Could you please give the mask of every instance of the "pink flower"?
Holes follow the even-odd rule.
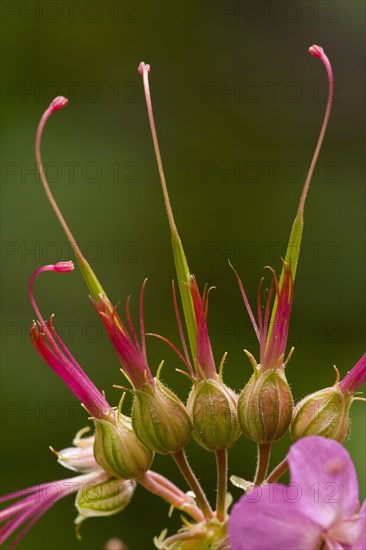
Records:
[[[84,489],[89,485],[93,485],[101,481],[108,479],[108,475],[100,469],[95,471],[72,478],[60,480],[39,485],[8,494],[0,499],[1,503],[17,499],[19,500],[0,511],[0,519],[1,523],[5,522],[0,531],[0,543],[3,544],[20,526],[24,526],[22,530],[15,539],[9,549],[14,548],[18,543],[43,514],[57,502],[68,495]]]
[[[291,475],[290,485],[270,484],[259,487],[243,496],[233,509],[229,523],[229,536],[233,550],[267,550],[271,549],[294,550],[361,550],[366,548],[366,500],[360,511],[356,472],[348,452],[337,442],[317,436],[312,436],[300,440],[292,446],[287,458]]]
[[[129,308],[129,298],[126,304],[126,317],[130,332],[129,332],[107,297],[100,294],[98,298],[92,300],[94,306],[105,326],[107,333],[119,359],[124,371],[132,385],[136,389],[141,389],[147,384],[154,386],[154,380],[147,361],[144,321],[143,304],[144,289],[147,281],[146,278],[141,288],[140,299],[140,328],[141,344],[138,338],[137,334],[131,319]]]
[[[358,389],[366,380],[366,354],[364,354],[355,366],[348,373],[341,381],[339,385],[340,390],[344,393],[352,393],[358,390]]]
[[[34,281],[40,273],[47,271],[52,271],[61,273],[65,273],[74,269],[73,262],[60,262],[53,265],[48,265],[38,269],[33,274],[29,282],[29,296],[35,312],[39,320],[38,326],[35,322],[31,329],[31,341],[34,346],[40,355],[45,361],[67,385],[92,416],[99,418],[104,416],[111,408],[104,396],[95,386],[80,366],[57,334],[52,323],[52,316],[47,324],[41,314],[34,297],[33,288]]]
[[[257,303],[258,317],[258,324],[257,324],[242,283],[236,270],[234,270],[247,311],[260,344],[260,365],[264,371],[284,367],[289,358],[285,363],[284,358],[286,349],[293,298],[293,278],[290,266],[285,261],[283,271],[284,275],[282,284],[279,283],[276,273],[271,269],[273,276],[272,283],[267,297],[263,317],[262,310],[261,294],[264,278],[261,279],[258,290],[258,299]],[[275,298],[272,305],[272,299],[275,292]]]
[[[195,315],[197,339],[196,344],[196,360],[206,378],[211,379],[216,379],[217,377],[216,368],[211,346],[206,319],[207,319],[208,309],[208,299],[209,289],[205,288],[201,297],[195,277],[191,276],[189,288],[193,303]],[[199,377],[200,373],[199,368],[197,368],[197,374]]]

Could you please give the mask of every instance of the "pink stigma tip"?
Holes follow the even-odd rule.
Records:
[[[321,47],[316,45],[312,45],[309,49],[308,51],[315,57],[322,58],[324,55],[324,51]]]
[[[53,266],[55,271],[58,272],[69,272],[74,270],[74,265],[72,261],[62,261],[64,262],[59,262],[57,263]]]
[[[150,65],[143,62],[141,62],[138,67],[138,72],[142,75],[146,70],[149,74],[150,72]]]
[[[58,96],[51,102],[50,107],[52,110],[53,111],[59,110],[61,109],[68,104],[68,99],[63,96]]]

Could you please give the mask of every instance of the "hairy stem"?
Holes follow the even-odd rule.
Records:
[[[258,445],[257,450],[258,455],[257,456],[257,466],[255,475],[254,480],[254,485],[261,485],[265,479],[267,473],[269,462],[270,457],[271,443],[264,444]]]
[[[226,504],[227,482],[228,458],[228,453],[227,448],[223,450],[216,451],[217,477],[217,489],[216,510],[217,518],[220,522],[224,522],[226,519]]]
[[[206,518],[212,518],[214,514],[205,494],[199,482],[189,464],[186,456],[184,450],[181,450],[176,453],[172,454],[172,456],[191,489],[195,495],[197,502]]]
[[[279,479],[287,472],[289,467],[288,464],[287,459],[285,458],[276,466],[268,476],[266,479],[266,483],[275,483]]]

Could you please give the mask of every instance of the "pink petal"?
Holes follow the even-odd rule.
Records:
[[[327,540],[325,548],[327,550],[344,550],[344,549],[343,545],[342,545],[336,541],[331,541]]]
[[[359,525],[359,539],[357,544],[353,546],[352,545],[352,550],[357,550],[366,549],[366,498],[363,503],[362,507],[359,513],[358,521]]]
[[[363,516],[357,515],[353,517],[336,523],[334,527],[329,530],[326,538],[329,549],[338,548],[337,543],[342,550],[344,548],[358,550],[366,548],[366,546],[361,545],[362,538],[364,538],[365,526],[365,514],[361,515]]]
[[[232,550],[257,550],[282,549],[301,550],[318,548],[322,532],[322,528],[301,512],[301,497],[296,487],[294,492],[292,488],[279,484],[272,484],[259,487],[241,498],[232,510],[228,529]]]
[[[301,488],[301,511],[307,517],[320,524],[327,530],[334,522],[351,517],[356,511],[358,503],[358,483],[354,467],[349,454],[338,442],[317,436],[310,436],[299,440],[290,448],[288,459],[291,475],[291,483]]]

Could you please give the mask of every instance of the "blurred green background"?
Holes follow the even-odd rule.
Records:
[[[85,1],[2,2],[2,120],[4,135],[2,148],[2,483],[5,490],[68,477],[47,447],[67,448],[77,430],[87,424],[87,417],[71,393],[35,353],[26,335],[34,315],[27,297],[28,278],[37,266],[71,258],[65,237],[47,201],[35,171],[34,138],[38,120],[51,99],[60,93],[71,98],[68,107],[51,118],[44,134],[42,151],[49,180],[63,213],[111,299],[123,303],[130,292],[135,319],[139,289],[144,277],[149,277],[145,303],[146,329],[178,341],[170,291],[174,271],[167,223],[137,66],[142,59],[152,65],[150,80],[160,143],[174,211],[189,262],[201,286],[206,282],[218,288],[211,296],[209,323],[216,360],[229,350],[225,373],[227,383],[239,391],[250,375],[250,366],[242,351],[245,346],[258,356],[258,349],[227,259],[231,259],[241,274],[252,304],[265,264],[278,270],[325,109],[326,75],[322,64],[306,52],[311,43],[322,45],[333,63],[336,85],[335,103],[320,160],[306,205],[303,247],[296,285],[290,342],[296,349],[287,372],[296,398],[334,383],[333,363],[344,376],[364,352],[364,122],[365,4],[361,1],[313,2]],[[82,528],[82,542],[76,540],[73,530],[74,511],[72,497],[60,502],[43,517],[18,547],[22,549],[101,549],[109,536],[120,536],[132,550],[152,548],[152,538],[167,526],[172,534],[179,524],[178,513],[168,520],[168,507],[139,488],[130,507],[117,517],[87,521]],[[36,284],[36,296],[45,317],[53,313],[62,337],[93,380],[115,404],[120,393],[111,386],[123,382],[117,360],[97,318],[78,271],[68,275],[46,274]],[[365,493],[365,407],[360,401],[352,406],[352,434],[347,446],[358,470],[362,497]],[[184,399],[189,389],[185,378],[173,372],[178,360],[164,344],[149,339],[149,358],[153,371],[165,357],[164,379]],[[255,446],[242,436],[230,454],[230,472],[251,479],[255,466]],[[196,472],[214,498],[214,458],[192,443],[188,451]],[[157,457],[154,467],[185,487],[170,457]],[[290,443],[287,436],[273,447],[273,465],[282,459]]]

